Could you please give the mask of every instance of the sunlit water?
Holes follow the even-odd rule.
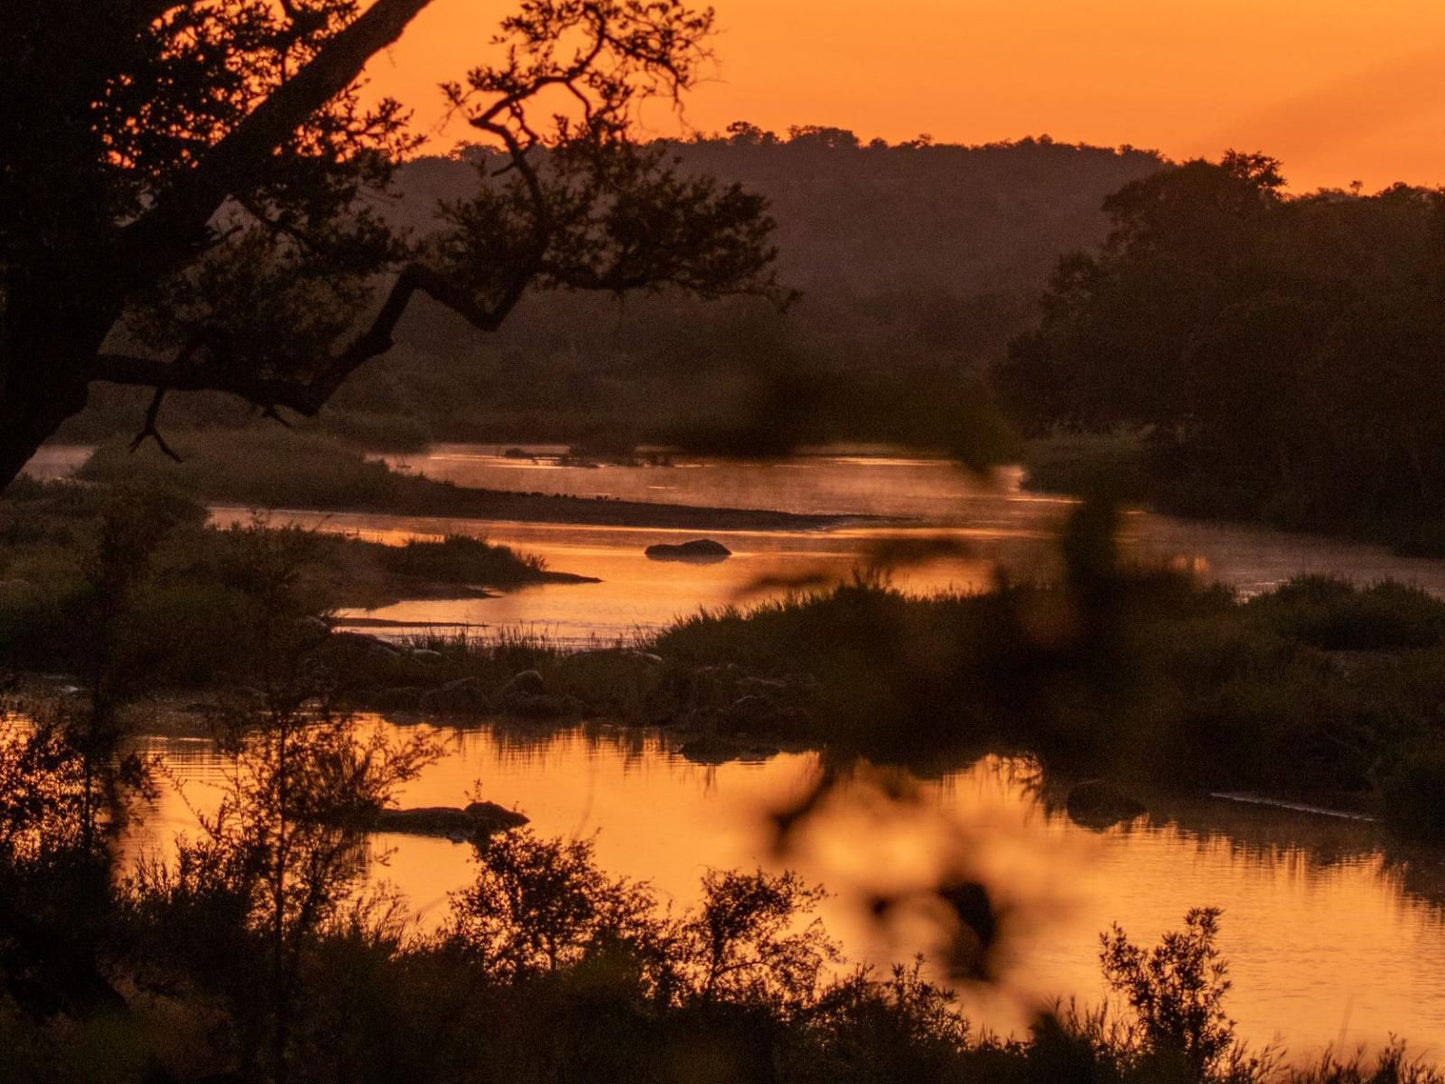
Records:
[[[374,611],[350,611],[353,616],[400,622],[439,622],[540,632],[565,645],[605,642],[654,630],[699,608],[751,602],[785,592],[787,584],[837,582],[874,559],[880,545],[947,538],[956,552],[892,569],[893,582],[913,592],[985,589],[1001,567],[1017,578],[1049,576],[1057,571],[1054,540],[1058,525],[1075,503],[1071,498],[1021,492],[1018,470],[1003,472],[992,484],[944,460],[857,454],[813,454],[768,464],[702,460],[668,467],[559,467],[548,446],[529,446],[538,459],[506,458],[499,446],[442,445],[426,455],[393,458],[413,471],[460,484],[525,491],[851,516],[890,516],[887,525],[850,523],[825,531],[707,531],[735,554],[724,562],[703,565],[649,560],[642,551],[653,542],[682,542],[701,533],[690,531],[344,513],[276,512],[273,519],[390,542],[455,533],[470,534],[541,556],[551,569],[598,577],[602,583],[535,586],[485,599],[406,601]],[[1445,562],[1397,557],[1378,547],[1236,525],[1205,523],[1136,512],[1126,516],[1122,540],[1125,556],[1143,563],[1166,561],[1249,594],[1272,587],[1301,572],[1333,573],[1366,583],[1392,577],[1445,596]],[[213,517],[223,523],[247,520],[250,509],[218,506]]]
[[[42,446],[24,467],[22,473],[37,481],[44,481],[67,477],[75,472],[87,460],[94,449],[91,445],[69,445],[55,444]]]
[[[763,763],[700,767],[681,759],[661,737],[559,735],[520,741],[514,733],[481,729],[450,733],[451,752],[406,791],[404,804],[462,804],[475,779],[487,798],[523,809],[543,835],[596,835],[598,860],[612,872],[650,881],[680,907],[694,901],[699,874],[707,867],[797,867],[835,892],[823,915],[854,959],[893,960],[926,945],[913,936],[890,938],[864,921],[854,903],[863,891],[927,882],[939,854],[952,852],[999,893],[1011,916],[998,989],[966,989],[965,1002],[976,1021],[1005,1031],[1020,1025],[1029,1007],[1059,996],[1098,1001],[1097,935],[1116,920],[1138,941],[1151,942],[1195,905],[1224,907],[1223,947],[1231,962],[1230,1012],[1256,1045],[1281,1035],[1295,1054],[1403,1035],[1421,1052],[1445,1061],[1445,854],[1395,854],[1375,827],[1204,800],[1157,812],[1148,824],[1097,834],[1043,814],[1016,765],[987,764],[922,788],[920,805],[902,813],[860,785],[849,789],[797,854],[775,855],[762,813],[805,789],[816,765],[810,755],[786,754]],[[887,539],[947,536],[961,552],[894,571],[895,583],[914,591],[981,588],[1002,568],[1019,577],[1053,575],[1055,530],[1073,502],[1019,492],[1016,471],[992,487],[940,460],[821,453],[771,465],[707,462],[669,467],[570,468],[502,456],[500,447],[442,446],[407,460],[407,468],[463,484],[527,491],[911,520],[910,524],[850,525],[827,531],[708,532],[736,554],[712,566],[650,561],[641,552],[653,542],[685,540],[696,532],[368,515],[275,512],[274,518],[385,541],[467,532],[543,556],[551,568],[600,577],[601,583],[534,587],[485,599],[405,602],[362,616],[530,629],[571,645],[650,631],[698,608],[767,597],[787,581],[843,579]],[[1380,547],[1136,513],[1125,522],[1124,553],[1141,562],[1166,561],[1252,594],[1302,572],[1333,573],[1366,584],[1389,576],[1445,596],[1445,562],[1396,558]],[[392,852],[384,873],[405,892],[423,924],[441,921],[449,893],[470,878],[467,848],[436,840],[382,836],[375,846]],[[205,740],[150,738],[186,795],[167,789],[130,848],[161,845],[213,800],[221,763]],[[70,449],[32,467],[36,475],[62,475],[84,456]],[[216,508],[217,523],[249,518],[247,509]]]
[[[1334,1044],[1381,1043],[1393,1032],[1445,1059],[1445,856],[1438,852],[1392,857],[1373,827],[1205,801],[1162,811],[1133,828],[1096,833],[1044,813],[1029,789],[1027,764],[991,761],[920,789],[917,806],[898,808],[862,782],[845,789],[793,854],[776,855],[764,814],[803,792],[817,767],[811,754],[785,754],[763,763],[702,767],[683,760],[662,736],[613,731],[540,734],[484,728],[445,732],[450,753],[404,791],[403,805],[462,804],[475,780],[486,798],[524,811],[541,835],[595,836],[599,864],[614,873],[652,882],[663,899],[683,908],[696,901],[698,877],[708,868],[795,868],[833,890],[822,917],[853,959],[903,959],[929,944],[916,933],[874,929],[856,904],[862,892],[925,884],[949,851],[993,889],[1008,915],[997,988],[963,987],[964,1004],[975,1021],[1003,1032],[1020,1027],[1029,1009],[1061,996],[1097,1004],[1105,994],[1097,971],[1098,934],[1116,920],[1137,940],[1151,943],[1195,905],[1224,907],[1222,947],[1231,962],[1230,1013],[1253,1044],[1282,1037],[1297,1057]],[[392,853],[382,875],[404,892],[422,924],[437,924],[446,914],[447,896],[471,878],[470,848],[440,840],[379,835],[374,847]],[[133,853],[194,825],[191,808],[213,804],[222,764],[207,741],[152,738],[143,747],[163,756],[186,795],[167,789],[131,847]]]

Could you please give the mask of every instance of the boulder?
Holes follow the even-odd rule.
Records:
[[[515,675],[497,692],[497,703],[502,710],[511,715],[527,718],[554,718],[573,713],[581,707],[576,698],[549,693],[544,680],[537,670],[526,670]]]
[[[526,670],[518,673],[502,686],[497,695],[503,699],[516,696],[532,696],[544,694],[547,690],[544,680],[539,672],[535,670]]]
[[[689,710],[677,721],[676,728],[693,733],[712,734],[726,728],[727,718],[720,709],[709,706],[700,706]]]
[[[413,648],[408,653],[409,657],[428,663],[438,663],[442,661],[444,657],[440,652],[431,649],[421,648]]]
[[[765,761],[779,754],[779,748],[764,743],[741,741],[714,735],[704,735],[692,739],[681,745],[678,750],[679,755],[691,762],[704,765],[718,765],[736,761],[754,763]]]
[[[501,708],[510,715],[532,719],[543,719],[556,718],[575,713],[581,705],[574,698],[543,693],[534,695],[524,694],[515,694],[502,698]]]
[[[329,642],[333,648],[353,648],[363,650],[376,655],[396,656],[401,654],[396,646],[373,635],[350,631],[332,632]]]
[[[448,683],[421,694],[418,705],[421,710],[445,714],[483,714],[492,710],[492,703],[476,677],[465,677]]]
[[[762,743],[750,743],[742,748],[738,758],[741,762],[752,763],[760,763],[779,755],[782,751],[778,747]]]
[[[1067,795],[1065,808],[1070,819],[1082,826],[1099,832],[1117,824],[1130,822],[1148,811],[1144,805],[1106,782],[1099,780],[1090,780],[1074,785]]]
[[[651,560],[670,560],[706,563],[721,561],[732,555],[731,551],[720,543],[710,539],[699,539],[680,544],[655,544],[647,547],[644,554]]]
[[[364,701],[371,707],[379,711],[416,711],[422,708],[423,691],[419,688],[408,686],[378,688],[368,693]]]
[[[463,810],[474,822],[494,826],[491,830],[496,831],[522,826],[529,823],[529,818],[518,811],[508,809],[490,801],[476,801],[468,804]]]
[[[754,694],[747,694],[736,699],[727,711],[733,725],[745,729],[752,727],[768,727],[776,720],[778,713],[774,705],[764,697]]]
[[[736,742],[729,739],[712,735],[704,735],[685,742],[678,751],[683,758],[694,763],[706,765],[717,765],[740,759],[744,748]]]

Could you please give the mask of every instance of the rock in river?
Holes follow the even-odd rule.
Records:
[[[1066,801],[1066,812],[1074,822],[1084,827],[1101,831],[1116,824],[1128,822],[1148,812],[1144,805],[1102,780],[1092,780],[1078,783],[1070,789]]]
[[[710,539],[699,539],[680,544],[655,544],[646,548],[645,553],[648,558],[656,560],[673,560],[706,563],[724,560],[731,555],[731,551],[720,543]]]

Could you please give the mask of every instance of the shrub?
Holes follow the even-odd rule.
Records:
[[[1333,577],[1315,575],[1296,577],[1273,593],[1253,599],[1248,607],[1261,614],[1288,637],[1327,650],[1372,651],[1431,647],[1445,641],[1445,603],[1420,590],[1387,580],[1362,590]]]
[[[381,551],[381,563],[392,574],[439,582],[498,585],[535,579],[546,567],[542,558],[518,555],[508,547],[490,544],[483,540],[464,535],[448,535],[440,540],[410,539],[402,545],[384,547]]]
[[[1217,947],[1219,908],[1192,908],[1185,916],[1185,930],[1166,933],[1158,946],[1148,951],[1131,943],[1117,923],[1101,937],[1100,962],[1107,982],[1113,990],[1123,995],[1138,1018],[1147,1051],[1166,1061],[1180,1057],[1194,1067],[1201,1079],[1234,1045],[1233,1021],[1223,1011],[1223,999],[1232,984],[1226,979],[1228,968]]]
[[[1386,817],[1394,826],[1411,835],[1438,839],[1445,835],[1445,739],[1436,738],[1433,742],[1402,755],[1396,763],[1382,774],[1380,785],[1382,803]]]

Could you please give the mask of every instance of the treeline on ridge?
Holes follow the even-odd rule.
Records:
[[[1011,413],[1032,435],[1127,432],[1137,445],[1128,477],[1120,481],[1120,442],[1094,442],[1093,451],[1113,458],[1113,484],[1166,510],[1384,538],[1407,550],[1439,551],[1445,519],[1445,366],[1445,192],[1399,184],[1369,196],[1357,190],[1287,195],[1277,160],[1230,152],[1219,163],[1197,160],[1131,183],[1107,199],[1113,229],[1101,249],[1064,258],[1043,301],[1042,326],[1018,339],[994,380]],[[1036,483],[1074,489],[1091,484],[1077,460],[1090,442],[1074,440],[1073,451],[1041,464]]]
[[[659,145],[684,174],[708,173],[766,196],[775,221],[780,278],[803,295],[784,315],[758,297],[705,302],[673,292],[618,299],[556,292],[528,296],[496,335],[481,336],[443,308],[420,299],[403,323],[396,347],[349,379],[323,416],[333,430],[369,443],[412,445],[431,439],[551,440],[613,444],[688,436],[719,419],[734,426],[775,424],[783,412],[800,440],[830,435],[905,440],[910,407],[1002,357],[1009,340],[1033,322],[1037,296],[1059,254],[1102,241],[1108,224],[1099,208],[1107,193],[1162,167],[1155,152],[1058,144],[1045,137],[983,146],[863,144],[848,130],[797,127],[785,138],[739,123],[724,135]],[[490,163],[480,148],[463,148],[451,156],[420,158],[401,169],[397,200],[379,209],[391,222],[425,232],[440,201],[463,197]],[[135,432],[146,400],[129,389],[97,387],[90,410],[65,430],[72,441]],[[174,396],[167,403],[168,424],[177,428],[242,421],[246,409],[216,396]]]

